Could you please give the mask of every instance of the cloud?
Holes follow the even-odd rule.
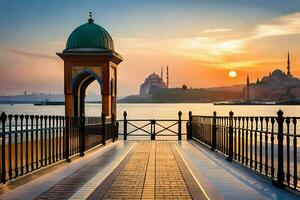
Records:
[[[253,40],[267,37],[289,35],[296,34],[300,34],[300,12],[295,13],[279,17],[275,19],[269,23],[260,24],[254,27],[254,31],[247,35],[241,37],[233,35],[226,39],[218,39],[214,36],[198,37],[192,38],[184,41],[186,50],[188,50],[186,54],[190,54],[194,57],[198,57],[201,59],[208,60],[215,63],[222,62],[226,63],[226,59],[223,57],[245,53],[246,53],[245,48],[247,47],[247,43],[251,42]],[[221,28],[219,29],[206,29],[201,33],[220,33],[227,32],[233,30],[229,28]],[[244,66],[256,64],[260,62],[266,62],[261,60],[257,63],[248,61],[243,62],[231,63],[240,66]]]
[[[36,53],[28,52],[17,49],[11,48],[7,48],[8,51],[15,54],[24,56],[29,57],[38,58],[42,58],[56,60],[59,58],[57,56],[53,56],[45,54]]]
[[[196,61],[200,61],[208,65],[220,67],[232,66],[243,67],[252,66],[262,64],[275,64],[279,62],[278,60],[267,60],[262,57],[255,56],[258,50],[253,48],[250,44],[255,44],[254,40],[267,37],[295,34],[300,34],[300,12],[290,14],[276,18],[266,23],[257,24],[252,27],[252,32],[237,32],[230,28],[208,29],[203,30],[200,35],[196,35],[192,37],[182,37],[170,38],[156,37],[152,35],[144,33],[136,33],[135,37],[119,37],[117,42],[123,51],[131,55],[139,55],[151,57],[156,56],[165,57],[170,55],[179,58]]]
[[[219,28],[217,29],[206,29],[201,32],[204,33],[215,33],[226,32],[231,31],[234,29],[228,28]]]
[[[197,36],[199,37],[179,38],[159,38],[139,37],[131,38],[125,37],[117,38],[120,50],[125,52],[128,54],[143,55],[147,55],[152,56],[158,53],[158,51],[160,55],[173,55],[183,57],[194,60],[209,62],[221,62],[223,56],[234,55],[239,54],[244,52],[244,40],[234,39],[222,40],[210,37]]]
[[[239,54],[244,52],[243,48],[245,43],[244,40],[236,39],[232,39],[234,40],[228,40],[220,42],[217,43],[212,46],[211,51],[214,55],[234,54]]]
[[[271,23],[258,25],[255,29],[254,34],[250,39],[254,39],[259,38],[274,36],[290,35],[293,34],[300,34],[300,12],[298,12],[292,14],[280,17],[276,19]]]
[[[244,52],[244,41],[239,39],[219,40],[215,38],[197,37],[193,37],[195,38],[181,39],[179,45],[172,51],[174,51],[178,54],[184,55],[184,56],[194,60],[203,61],[214,63],[218,63],[223,62],[223,58],[230,55],[235,55],[240,54]]]
[[[233,68],[246,68],[251,66],[264,65],[267,63],[276,63],[280,61],[280,60],[270,58],[272,59],[259,59],[251,60],[235,61],[231,62],[229,61],[222,63],[214,65],[219,67],[232,69]]]
[[[159,36],[157,35],[152,34],[144,32],[136,32],[134,33],[138,36],[140,36],[148,38],[159,38]]]

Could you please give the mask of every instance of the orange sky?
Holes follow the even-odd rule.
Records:
[[[169,65],[170,74],[170,82],[172,87],[179,87],[183,84],[193,87],[211,87],[236,84],[244,84],[248,74],[251,82],[268,74],[277,68],[286,71],[287,52],[290,51],[292,75],[300,76],[299,61],[300,46],[296,45],[300,42],[300,13],[295,13],[290,15],[279,17],[269,21],[264,24],[259,24],[246,31],[231,29],[204,29],[201,33],[196,36],[190,36],[178,38],[171,38],[157,37],[145,34],[135,38],[116,38],[115,41],[119,50],[123,55],[125,59],[120,68],[120,81],[122,84],[128,81],[127,77],[134,72],[141,75],[134,80],[129,81],[137,85],[136,90],[146,76],[154,71],[160,75],[160,67]],[[227,73],[232,70],[237,71],[237,78],[230,78]]]
[[[146,10],[135,9],[128,6],[128,12],[124,18],[124,23],[117,23],[112,15],[104,15],[99,8],[95,8],[94,15],[95,22],[108,30],[114,40],[116,51],[124,57],[124,61],[120,64],[118,74],[118,91],[120,96],[138,93],[140,85],[148,75],[154,71],[159,74],[162,65],[166,73],[166,66],[169,65],[170,81],[170,87],[180,87],[183,83],[192,88],[205,87],[211,87],[238,84],[244,84],[248,74],[253,82],[277,68],[286,71],[287,52],[290,51],[291,61],[291,71],[294,76],[300,76],[299,66],[300,62],[300,11],[291,9],[287,12],[283,12],[275,6],[273,10],[266,5],[255,4],[245,7],[241,4],[238,11],[224,4],[221,12],[219,7],[210,7],[211,13],[205,11],[205,6],[194,2],[186,5],[199,8],[189,12],[183,8],[172,4],[168,1],[168,6],[173,5],[174,9],[171,13],[158,3],[152,5],[153,7],[142,7]],[[76,27],[87,21],[86,11],[78,6],[78,16],[74,17],[71,11],[55,10],[60,14],[50,12],[37,18],[33,16],[26,22],[20,22],[21,16],[15,19],[15,26],[9,27],[0,35],[0,67],[1,71],[0,86],[0,95],[20,94],[26,91],[63,93],[63,62],[54,54],[63,50],[68,36]],[[227,73],[234,69],[237,73],[237,78],[230,78]],[[88,90],[99,93],[97,85],[93,84]],[[63,24],[59,19],[64,16],[67,23]],[[23,18],[27,17],[28,13],[24,12]],[[44,20],[42,24],[35,20]],[[3,17],[2,25],[6,28]],[[123,15],[119,11],[116,15]],[[160,6],[162,10],[157,10]],[[133,79],[132,74],[136,75]]]

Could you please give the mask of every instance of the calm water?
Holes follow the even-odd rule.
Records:
[[[117,114],[118,119],[123,119],[122,115],[124,111],[127,111],[129,119],[146,118],[157,118],[166,119],[177,118],[177,114],[180,109],[183,113],[183,119],[187,119],[188,111],[192,111],[195,115],[212,115],[213,111],[216,111],[220,115],[228,115],[229,111],[233,111],[235,115],[256,116],[275,116],[279,108],[283,110],[285,116],[296,116],[300,117],[300,106],[291,106],[287,105],[283,106],[272,105],[264,106],[266,105],[252,106],[235,106],[231,105],[221,106],[215,106],[209,103],[179,103],[177,104],[118,104],[117,109],[118,113]],[[53,115],[64,115],[64,106],[44,106],[24,105],[20,104],[18,105],[0,105],[0,112],[4,111],[8,114],[30,114]],[[86,104],[86,116],[100,116],[101,110],[101,104]]]
[[[183,103],[181,104],[118,104],[117,108],[118,110],[118,119],[123,119],[122,113],[127,110],[128,115],[128,119],[175,119],[179,116],[177,114],[180,109],[183,113],[183,119],[187,119],[188,113],[190,111],[197,115],[212,115],[213,111],[216,111],[220,115],[227,115],[232,110],[236,115],[243,116],[241,115],[250,116],[275,116],[279,108],[282,109],[285,116],[296,116],[300,117],[300,106],[258,106],[215,106],[212,104],[190,103]],[[52,115],[64,115],[64,106],[45,106],[23,105],[0,105],[0,112],[4,111],[8,114],[29,114]],[[101,104],[86,104],[86,116],[100,116],[101,110]],[[291,137],[290,148],[290,171],[293,172],[293,148],[292,139]],[[144,133],[145,136],[127,138],[130,139],[150,139],[150,136]],[[278,159],[276,157],[277,153],[277,140],[275,138],[275,167]],[[284,155],[285,165],[285,170],[287,161],[286,154],[286,138],[285,140],[284,147],[285,157]],[[177,135],[169,137],[162,136],[160,139],[168,138],[169,139],[177,140]],[[298,164],[300,161],[300,149],[298,145],[297,152]],[[135,124],[141,126],[149,122],[135,122]],[[159,122],[166,127],[169,126],[168,122]],[[128,132],[136,128],[128,125]],[[177,130],[177,125],[171,128],[175,133]],[[162,130],[162,127],[156,126],[156,131]],[[123,131],[122,123],[120,123],[120,131]],[[184,122],[182,126],[183,133],[185,133]],[[262,148],[264,149],[265,141],[263,136],[263,144]],[[145,128],[150,132],[150,126]],[[269,144],[269,155],[271,151]],[[263,161],[265,154],[263,150]],[[298,173],[300,173],[300,168],[298,168]],[[296,130],[300,130],[299,126]],[[182,138],[185,139],[185,134]],[[270,139],[267,143],[270,144]],[[298,140],[297,144],[300,145]],[[248,146],[250,150],[249,143]],[[120,136],[121,140],[122,136]]]

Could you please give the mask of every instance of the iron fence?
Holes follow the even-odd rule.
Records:
[[[2,113],[0,117],[0,137],[1,151],[0,155],[1,163],[1,180],[4,184],[7,180],[11,180],[43,167],[47,166],[62,160],[66,160],[70,161],[69,157],[79,154],[83,156],[85,151],[90,149],[100,144],[105,145],[106,141],[111,139],[114,141],[117,136],[117,124],[115,120],[107,119],[104,115],[100,118],[90,117],[71,117],[57,116],[35,115],[14,115]]]
[[[182,114],[180,110],[178,113],[178,119],[127,119],[127,113],[126,110],[123,114],[124,118],[123,120],[119,120],[120,124],[120,131],[119,135],[123,136],[124,140],[130,139],[135,140],[148,140],[146,139],[155,140],[158,138],[161,140],[182,140],[182,137],[186,137],[184,122],[187,122],[187,120],[182,120],[181,118]]]
[[[300,151],[298,138],[300,137],[299,133],[300,129],[298,122],[300,118],[296,117],[284,117],[283,113],[280,109],[276,116],[234,116],[234,112],[230,112],[228,116],[217,116],[215,111],[213,116],[198,116],[190,114],[190,118],[188,124],[188,139],[192,138],[200,141],[211,148],[225,155],[229,161],[233,160],[246,166],[271,179],[274,185],[281,187],[287,186],[300,191],[299,176],[299,167],[298,169]]]

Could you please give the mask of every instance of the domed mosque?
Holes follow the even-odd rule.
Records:
[[[147,77],[144,82],[140,86],[140,95],[142,96],[146,96],[150,95],[152,89],[164,88],[168,88],[169,86],[169,76],[168,65],[167,67],[167,83],[164,82],[163,75],[163,68],[161,68],[161,76],[158,75],[154,72]]]
[[[249,77],[247,77],[246,98],[248,100],[278,100],[291,99],[300,98],[300,79],[293,76],[291,72],[290,59],[289,53],[288,52],[287,65],[287,71],[286,73],[279,69],[275,70],[267,76],[263,77],[260,81],[258,78],[256,83],[250,84]]]

